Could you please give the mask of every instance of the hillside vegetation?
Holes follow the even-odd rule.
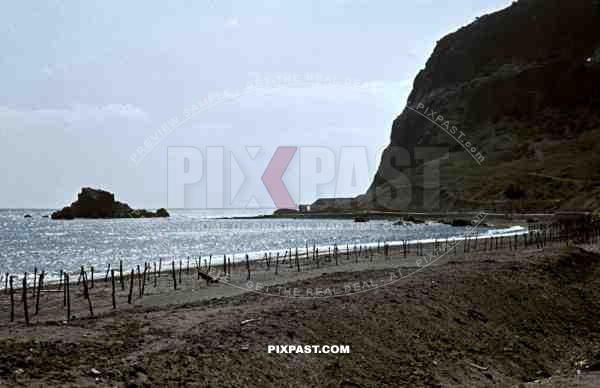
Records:
[[[445,209],[492,209],[500,211],[520,210],[595,209],[600,207],[600,52],[600,3],[593,0],[521,0],[506,9],[483,17],[440,40],[425,67],[416,77],[407,108],[394,122],[391,133],[390,146],[366,195],[360,198],[363,206],[374,208]],[[435,188],[424,188],[422,160],[415,160],[414,150],[419,147],[447,147],[450,157],[440,160],[440,188],[438,201]],[[392,154],[395,146],[404,147],[411,155],[411,166],[398,162]],[[426,108],[444,118],[436,123],[416,112],[424,113]],[[453,136],[439,127],[445,122],[457,129]],[[398,175],[399,171],[410,179],[410,190]],[[468,141],[476,151],[471,153],[462,146]],[[407,207],[406,195],[412,195]],[[479,164],[475,155],[483,156]]]

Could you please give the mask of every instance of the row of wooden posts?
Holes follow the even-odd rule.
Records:
[[[441,253],[441,248],[452,249],[456,256],[458,245],[462,245],[463,253],[479,250],[488,251],[503,249],[515,250],[528,247],[543,248],[549,242],[563,242],[568,245],[570,241],[583,242],[600,242],[600,230],[598,226],[574,229],[558,224],[550,224],[542,227],[530,229],[528,234],[481,238],[477,235],[459,240],[436,240],[428,245],[420,242],[412,244],[407,240],[402,241],[397,248],[402,256],[406,257],[414,253],[418,256],[425,256],[425,247],[429,245],[431,253]],[[280,271],[280,265],[288,264],[288,268],[301,272],[301,267],[318,268],[326,263],[334,263],[338,266],[341,258],[348,261],[353,257],[358,264],[360,258],[368,258],[372,261],[375,254],[382,254],[387,260],[392,254],[392,246],[385,242],[378,242],[376,247],[356,245],[351,249],[347,243],[343,253],[336,243],[326,251],[321,253],[314,243],[312,247],[312,254],[307,243],[304,253],[300,255],[297,246],[292,256],[292,249],[286,250],[284,255],[265,253],[261,260],[251,261],[269,271],[274,266],[276,276]],[[231,257],[223,256],[222,271],[212,266],[212,254],[202,265],[200,257],[194,259],[193,266],[198,280],[203,279],[209,284],[218,282],[223,276],[231,276],[231,269],[245,264],[246,279],[251,280],[252,275],[250,258],[246,253],[244,262],[232,262]],[[139,299],[144,296],[147,283],[153,274],[153,286],[157,288],[157,279],[162,273],[162,259],[157,263],[144,263],[143,272],[138,264],[136,269],[130,270],[127,303],[132,304],[135,279],[137,279]],[[90,290],[95,287],[95,270],[93,266],[87,272],[82,265],[75,285],[83,284],[83,296],[87,301],[90,317],[95,316]],[[61,270],[56,290],[63,293],[63,306],[66,310],[67,323],[71,318],[71,275],[66,271]],[[31,298],[35,301],[33,314],[37,315],[40,310],[40,295],[45,285],[46,272],[34,268]],[[5,283],[5,293],[10,294],[10,321],[14,322],[15,310],[15,276],[6,272]],[[104,275],[105,284],[110,280],[111,288],[112,308],[117,309],[116,297],[117,279],[114,268],[109,264]],[[30,319],[28,296],[29,290],[27,282],[28,272],[22,278],[21,292],[25,321],[29,325]],[[177,267],[175,261],[171,261],[170,271],[174,290],[182,283],[183,264],[180,259]],[[125,290],[125,276],[123,270],[123,261],[119,260],[118,281],[121,290]],[[188,257],[185,272],[190,275],[190,258]]]

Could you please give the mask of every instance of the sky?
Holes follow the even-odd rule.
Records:
[[[0,194],[0,208],[59,208],[73,201],[81,187],[99,187],[116,193],[117,198],[137,208],[274,208],[286,201],[309,203],[320,197],[349,197],[365,192],[377,167],[381,150],[388,144],[392,120],[403,110],[414,79],[440,38],[484,14],[509,6],[510,0],[422,0],[388,1],[341,0],[292,2],[279,0],[131,2],[108,1],[26,1],[6,3],[0,16],[0,172],[4,184]],[[282,173],[283,191],[276,181]]]

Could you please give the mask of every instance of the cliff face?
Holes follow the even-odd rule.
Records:
[[[160,209],[155,212],[147,211],[143,209],[139,210],[134,210],[127,204],[115,201],[114,194],[106,191],[89,188],[83,188],[78,195],[78,199],[69,206],[53,213],[50,218],[55,219],[93,218],[139,218],[162,217],[169,217],[169,213],[164,209]]]
[[[467,209],[525,210],[567,208],[591,208],[600,206],[600,63],[600,0],[521,0],[504,10],[478,18],[475,22],[441,39],[425,67],[416,77],[407,107],[393,123],[390,144],[384,155],[373,183],[364,199],[365,205],[378,208]],[[439,176],[434,176],[433,185],[438,178],[440,190],[424,184],[424,164],[414,150],[419,147],[448,147],[449,157],[439,160]],[[410,160],[396,150],[397,145],[410,153]],[[454,128],[455,133],[445,132],[443,128]]]

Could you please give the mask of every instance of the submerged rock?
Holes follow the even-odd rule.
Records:
[[[415,218],[414,216],[408,216],[403,218],[406,223],[420,224],[424,224],[425,222],[424,220]]]
[[[471,225],[471,222],[467,220],[459,219],[453,219],[450,224],[451,226],[456,227],[465,227]]]
[[[128,204],[115,201],[114,194],[107,191],[90,188],[83,188],[78,195],[78,199],[69,206],[65,207],[61,210],[52,213],[51,218],[69,220],[76,218],[139,218],[170,217],[166,209],[162,208],[154,212],[143,209],[135,210],[131,208]]]
[[[281,216],[294,215],[299,213],[296,209],[282,208],[278,209],[276,209],[273,213],[274,216]]]

